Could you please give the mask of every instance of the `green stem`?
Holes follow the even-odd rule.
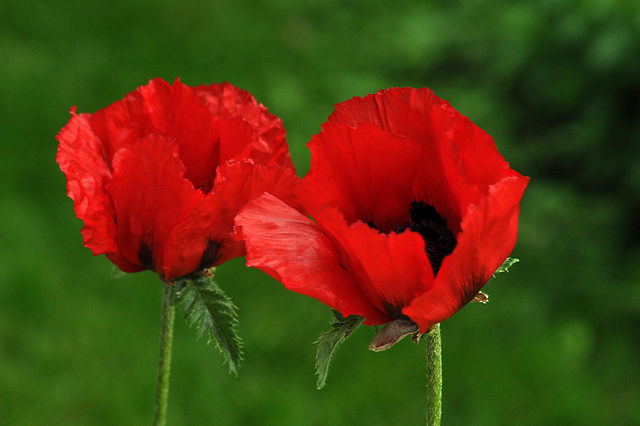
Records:
[[[172,286],[168,283],[164,283],[163,288],[162,311],[161,329],[159,347],[159,357],[157,377],[156,393],[153,426],[164,426],[166,423],[166,419],[168,400],[170,371],[175,313],[175,308],[171,303],[171,296]]]
[[[426,335],[427,378],[427,399],[427,426],[439,426],[441,422],[442,400],[442,352],[441,343],[440,324],[436,324],[433,328],[432,332]]]

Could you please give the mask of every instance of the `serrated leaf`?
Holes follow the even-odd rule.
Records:
[[[520,260],[516,258],[508,257],[499,268],[495,271],[493,275],[494,277],[498,274],[500,273],[509,272],[509,268],[519,261]]]
[[[331,325],[332,329],[322,334],[316,342],[318,346],[317,350],[316,365],[316,374],[318,375],[317,388],[322,389],[325,385],[331,360],[335,352],[348,336],[364,321],[364,317],[352,315],[346,318],[336,311],[333,312],[337,319]]]
[[[198,337],[207,336],[208,342],[214,339],[226,362],[229,364],[230,371],[237,375],[237,370],[242,359],[242,342],[237,333],[237,308],[231,300],[214,281],[212,276],[192,275],[175,280],[174,290],[172,294],[172,304],[182,304],[183,315],[190,325],[196,327]]]

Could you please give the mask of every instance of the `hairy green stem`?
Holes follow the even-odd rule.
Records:
[[[441,343],[440,324],[436,324],[433,328],[432,332],[426,335],[427,380],[427,426],[439,426],[441,423],[442,399],[442,352]]]
[[[168,401],[170,370],[172,349],[173,333],[175,314],[175,308],[171,303],[171,294],[172,286],[168,283],[164,283],[163,289],[161,329],[159,347],[159,356],[156,391],[153,426],[164,426],[166,423],[166,418]]]

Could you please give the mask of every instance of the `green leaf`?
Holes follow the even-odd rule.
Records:
[[[500,267],[493,273],[494,278],[497,274],[506,272],[508,273],[510,267],[519,262],[519,259],[516,258],[508,257]]]
[[[320,336],[316,343],[318,344],[316,362],[316,374],[318,375],[317,388],[321,389],[325,386],[330,363],[334,353],[337,349],[352,332],[364,321],[364,317],[353,315],[345,318],[339,312],[334,310],[336,321],[332,322],[331,329]]]
[[[206,335],[209,343],[213,338],[226,361],[229,365],[230,371],[237,375],[237,370],[242,359],[242,342],[237,333],[237,308],[226,294],[218,286],[213,279],[212,274],[207,276],[195,274],[176,279],[172,296],[172,302],[175,306],[181,303],[184,317],[192,326],[196,326],[198,338]]]
[[[123,277],[127,275],[127,274],[114,265],[111,270],[111,277],[114,279],[118,279]]]

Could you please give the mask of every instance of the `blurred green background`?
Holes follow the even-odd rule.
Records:
[[[80,228],[55,159],[57,131],[67,122],[72,104],[82,112],[95,112],[156,76],[193,85],[227,81],[249,91],[285,121],[292,155],[301,177],[309,170],[309,154],[305,146],[338,102],[393,86],[429,87],[491,134],[513,168],[532,178],[522,204],[519,241],[513,254],[522,262],[484,288],[492,296],[489,305],[470,305],[443,324],[444,368],[444,425],[640,425],[640,49],[640,4],[636,0],[411,2],[402,1],[275,0],[271,1],[25,0],[0,4],[0,132],[2,189],[0,195],[0,423],[10,425],[50,424],[89,425],[150,424],[153,407],[161,295],[160,281],[149,271],[114,279],[110,262],[83,247]],[[384,354],[366,350],[374,328],[360,327],[336,355],[326,389],[315,390],[313,342],[329,325],[331,311],[319,302],[287,291],[259,271],[246,269],[242,258],[219,267],[217,280],[239,307],[246,356],[238,378],[230,375],[215,347],[195,340],[195,332],[177,317],[169,413],[169,425],[219,424],[224,425],[423,425],[425,401],[424,348],[406,340]]]

